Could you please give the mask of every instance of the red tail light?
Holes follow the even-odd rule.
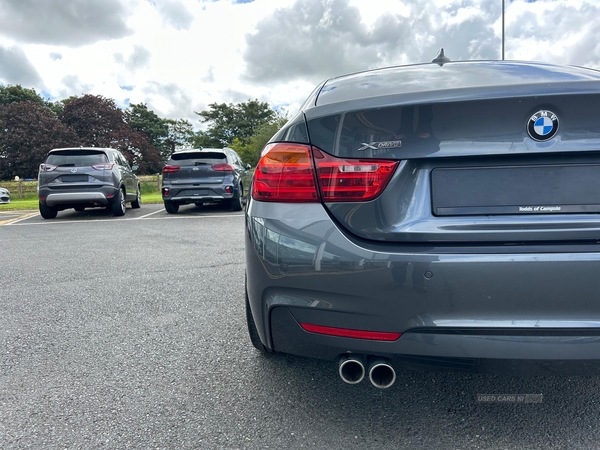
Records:
[[[310,147],[306,145],[280,143],[268,145],[263,152],[263,155],[255,171],[253,183],[252,195],[254,199],[266,201],[305,202],[315,202],[319,201]]]
[[[102,163],[104,164],[100,164],[92,165],[93,168],[97,170],[112,170],[112,169],[114,165],[113,163]]]
[[[170,165],[165,165],[162,170],[162,173],[172,173],[177,172],[180,170],[180,166]]]
[[[235,170],[234,169],[230,164],[226,163],[221,163],[223,164],[214,164],[211,166],[214,171],[219,171],[232,172]]]
[[[293,201],[356,202],[373,200],[383,192],[400,161],[337,158],[308,145],[280,143],[267,145],[255,172],[252,195],[254,199],[265,201]]]
[[[40,167],[40,171],[51,172],[49,171],[54,171],[57,167],[58,166],[47,164],[41,164]]]
[[[398,161],[344,159],[331,156],[313,147],[313,153],[317,169],[317,175],[320,185],[323,202],[368,201],[378,197],[385,188],[399,163]]]
[[[393,341],[397,340],[401,337],[401,333],[393,332],[386,332],[370,331],[350,329],[323,326],[305,323],[300,323],[301,327],[308,332],[327,335],[331,336],[352,338],[372,340],[389,341]]]

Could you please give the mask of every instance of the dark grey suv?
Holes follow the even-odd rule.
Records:
[[[80,147],[55,149],[50,151],[44,163],[40,165],[38,180],[38,193],[40,214],[46,219],[56,218],[58,211],[70,208],[81,211],[89,207],[109,207],[115,216],[121,216],[125,214],[126,208],[126,202],[131,202],[132,208],[141,208],[141,197],[139,181],[132,168],[120,151],[110,148],[86,148]]]
[[[238,154],[230,148],[218,149],[192,149],[173,153],[163,169],[162,194],[165,208],[168,213],[174,214],[178,212],[180,205],[193,203],[199,206],[205,203],[220,203],[227,204],[234,211],[242,211],[244,198],[244,186],[248,186],[250,165],[244,165]]]
[[[440,367],[467,370],[597,370],[600,352],[600,72],[592,69],[536,63],[500,61],[447,62],[442,60],[433,63],[382,69],[329,79],[317,88],[301,109],[268,144],[255,171],[246,218],[247,321],[252,341],[260,351],[288,353],[338,362],[340,377],[350,384],[369,378],[376,387],[390,387],[400,367]]]

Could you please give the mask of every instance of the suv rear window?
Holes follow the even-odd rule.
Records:
[[[89,166],[108,162],[108,156],[103,152],[91,150],[77,150],[75,151],[61,151],[53,152],[46,158],[46,163],[57,166]]]
[[[171,161],[176,161],[178,165],[212,164],[224,163],[228,162],[225,154],[221,152],[187,152],[185,153],[176,153],[171,156]]]

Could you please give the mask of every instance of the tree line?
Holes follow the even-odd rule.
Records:
[[[157,173],[175,150],[186,148],[222,148],[227,146],[236,150],[247,164],[256,165],[265,144],[287,120],[286,113],[273,111],[267,103],[252,99],[240,104],[211,103],[206,110],[196,113],[206,129],[196,132],[189,120],[161,118],[144,103],[132,104],[126,109],[119,108],[114,100],[103,96],[87,94],[53,102],[47,101],[34,90],[17,85],[0,86],[0,180],[12,179],[16,176],[23,178],[35,178],[40,164],[50,149],[64,147],[110,147],[120,149],[131,164],[139,165],[138,174]]]

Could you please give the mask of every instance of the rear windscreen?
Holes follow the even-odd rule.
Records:
[[[226,154],[219,152],[191,152],[187,153],[183,153],[173,154],[170,161],[177,165],[214,164],[223,163],[227,163]]]
[[[46,160],[46,164],[49,164],[57,166],[89,166],[108,162],[108,158],[106,154],[102,152],[91,150],[77,150],[75,151],[60,151],[51,153]]]

